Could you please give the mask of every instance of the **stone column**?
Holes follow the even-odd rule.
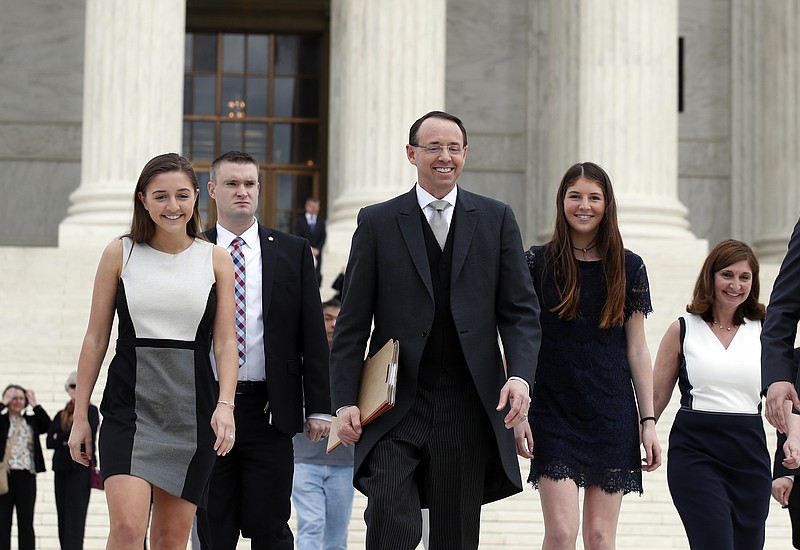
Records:
[[[528,219],[537,220],[536,237],[543,242],[549,240],[553,227],[556,189],[567,167],[578,161],[593,161],[606,168],[612,178],[618,204],[618,217],[625,246],[642,256],[646,264],[655,313],[647,318],[646,333],[653,355],[667,325],[683,312],[708,247],[706,241],[698,239],[688,230],[687,210],[678,198],[677,158],[678,154],[677,57],[678,25],[677,0],[537,0],[531,3],[529,22],[529,160],[527,172],[538,196],[528,210]]]
[[[688,229],[687,210],[678,200],[677,149],[677,0],[546,0],[532,3],[529,40],[530,58],[529,88],[531,96],[529,115],[530,140],[528,173],[540,190],[534,219],[540,219],[539,235],[545,239],[552,231],[555,189],[568,166],[577,161],[593,161],[603,166],[611,175],[618,201],[620,226],[626,240],[659,238],[696,240]]]
[[[747,240],[751,240],[762,262],[779,262],[785,254],[788,240],[800,210],[800,189],[797,182],[798,167],[800,163],[800,106],[797,101],[800,90],[800,35],[795,31],[800,23],[800,9],[794,0],[772,0],[768,2],[753,2],[735,0],[732,5],[733,94],[732,176],[734,195],[734,224]]]
[[[185,27],[185,0],[86,0],[86,28],[81,177],[80,185],[70,196],[71,204],[68,214],[59,227],[59,246],[64,247],[104,243],[125,232],[130,223],[134,187],[141,169],[150,158],[163,152],[179,152],[181,148]]]
[[[372,0],[331,0],[330,131],[328,236],[325,250],[324,281],[332,281],[345,265],[358,211],[363,206],[382,201],[410,189],[416,178],[414,167],[406,160],[405,151],[409,129],[414,120],[429,111],[444,109],[445,76],[446,0],[404,0],[400,2],[376,2]]]

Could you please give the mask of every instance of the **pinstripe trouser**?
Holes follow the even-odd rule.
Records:
[[[369,498],[364,517],[367,525],[366,550],[399,550],[416,548],[421,538],[421,505],[425,504],[430,512],[430,550],[464,550],[478,547],[481,507],[487,464],[495,441],[485,412],[473,384],[456,384],[445,373],[432,388],[419,388],[413,405],[407,416],[377,443],[366,460],[359,483]]]

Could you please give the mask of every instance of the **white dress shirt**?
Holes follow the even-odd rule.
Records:
[[[439,200],[424,189],[418,184],[415,185],[418,203],[430,224],[436,209],[430,205],[431,202]],[[443,214],[449,228],[454,212],[454,207],[457,197],[457,191],[458,187],[454,185],[454,188],[440,200],[445,200],[448,204],[444,209]]]
[[[262,260],[258,224],[254,219],[254,223],[239,236],[246,242],[242,248],[245,259],[246,299],[246,361],[239,369],[238,381],[266,381],[264,343],[264,320],[262,296]],[[233,239],[238,237],[217,223],[217,244],[228,250]],[[317,419],[330,422],[331,414],[316,413],[308,416],[309,419]],[[211,356],[212,367],[216,378],[217,374],[212,343]]]
[[[239,235],[245,242],[242,248],[245,260],[246,296],[246,362],[239,368],[238,381],[262,381],[266,380],[265,366],[263,309],[262,304],[262,260],[258,225],[255,221],[246,231]],[[232,240],[238,237],[217,223],[217,244],[229,251]],[[212,367],[217,377],[215,359],[212,346],[211,355]]]

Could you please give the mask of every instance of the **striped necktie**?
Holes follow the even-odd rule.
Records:
[[[230,251],[233,260],[235,280],[234,282],[236,321],[236,336],[239,364],[240,368],[246,361],[246,283],[245,260],[242,248],[244,241],[241,237],[237,237],[231,242]]]

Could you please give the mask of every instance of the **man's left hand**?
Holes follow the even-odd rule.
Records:
[[[309,440],[313,442],[318,442],[329,434],[330,427],[331,423],[328,421],[318,419],[308,418],[306,424],[306,435]]]
[[[767,390],[765,405],[765,417],[771,425],[783,433],[789,433],[785,416],[785,409],[784,405],[787,400],[792,402],[795,408],[800,408],[800,400],[793,383],[786,381],[777,381],[770,384]]]
[[[504,420],[505,428],[510,429],[524,421],[526,421],[530,405],[530,399],[527,386],[520,380],[511,379],[507,381],[501,390],[498,405],[496,410],[501,411],[510,403],[510,409]]]
[[[784,507],[788,507],[789,497],[793,488],[793,479],[786,477],[779,477],[772,481],[772,497]]]

